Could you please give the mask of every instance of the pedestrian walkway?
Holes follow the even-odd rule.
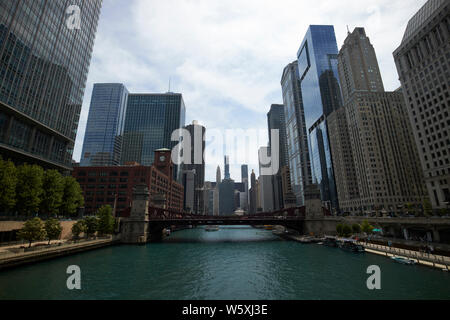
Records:
[[[419,264],[420,264],[449,271],[450,269],[450,257],[449,257],[410,250],[397,248],[362,242],[357,243],[364,246],[367,252],[383,255],[387,257],[402,257],[414,260]]]
[[[74,242],[69,241],[63,244],[40,248],[36,250],[19,252],[18,253],[3,251],[0,255],[0,270],[6,267],[10,267],[26,263],[36,262],[42,260],[51,258],[93,249],[113,244],[117,242],[119,238],[110,236],[96,239]]]

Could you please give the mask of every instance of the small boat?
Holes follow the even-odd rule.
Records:
[[[323,245],[330,247],[338,247],[337,239],[333,237],[326,237],[324,241],[323,240]]]
[[[298,242],[305,244],[309,244],[313,242],[313,240],[309,237],[302,237],[298,239]]]
[[[205,229],[206,232],[212,232],[219,231],[219,227],[218,226],[214,226],[214,225],[212,226],[207,226]]]
[[[274,228],[274,226],[272,225],[266,225],[264,226],[265,230],[273,230]]]
[[[171,230],[169,229],[165,229],[165,232],[166,236],[170,236],[171,232]]]
[[[339,246],[341,249],[352,252],[357,253],[361,253],[365,252],[365,250],[363,246],[357,244],[356,241],[348,239],[344,239],[340,241]]]
[[[325,243],[321,242],[316,243],[319,245],[323,245]]]
[[[391,256],[391,259],[399,263],[409,265],[415,265],[417,262],[415,260],[409,259],[402,257],[397,257],[393,256],[392,258]]]

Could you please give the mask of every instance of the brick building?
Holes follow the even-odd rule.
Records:
[[[110,204],[112,208],[116,203],[116,216],[126,216],[131,206],[132,199],[133,187],[138,184],[144,184],[148,185],[151,200],[154,195],[159,194],[165,195],[167,202],[167,207],[181,212],[183,209],[183,186],[173,179],[173,164],[171,161],[171,151],[167,149],[155,150],[155,162],[153,166],[143,166],[137,163],[128,163],[122,166],[92,167],[80,167],[74,168],[73,175],[77,180],[82,188],[85,200],[85,215],[94,214],[101,206]]]

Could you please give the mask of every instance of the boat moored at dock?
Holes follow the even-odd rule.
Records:
[[[336,237],[330,237],[328,236],[322,241],[324,246],[333,247],[338,247],[338,243]]]
[[[361,245],[357,244],[355,240],[351,239],[342,239],[338,241],[339,248],[343,249],[344,250],[356,253],[364,253],[365,251],[364,247]]]
[[[396,262],[403,264],[410,265],[415,265],[417,262],[414,260],[402,257],[401,257],[394,256],[390,258]]]

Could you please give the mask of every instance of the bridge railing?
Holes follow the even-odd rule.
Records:
[[[256,219],[260,220],[267,219],[290,218],[305,218],[305,207],[291,208],[281,210],[273,212],[264,212],[251,215],[237,216],[212,216],[196,215],[183,212],[179,212],[171,209],[158,208],[154,207],[149,207],[149,215],[150,219],[172,220],[177,219],[191,220],[206,219],[235,220],[238,218],[243,220],[248,219]]]

